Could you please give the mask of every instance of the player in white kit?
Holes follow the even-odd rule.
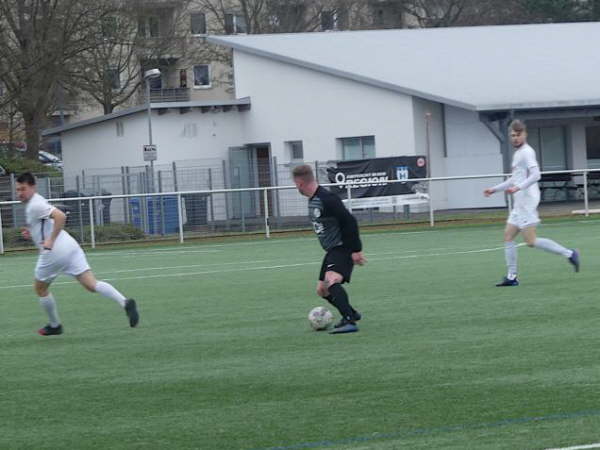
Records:
[[[50,285],[59,274],[63,273],[73,276],[90,292],[96,292],[117,302],[125,311],[131,327],[135,327],[139,321],[139,316],[135,300],[126,298],[110,284],[102,281],[97,281],[90,269],[85,254],[77,242],[63,229],[67,218],[63,212],[49,204],[47,200],[36,192],[36,179],[31,173],[25,173],[16,178],[16,190],[18,199],[26,205],[26,215],[27,227],[22,230],[23,236],[27,239],[31,239],[39,249],[39,255],[34,274],[35,275],[34,288],[40,300],[40,304],[47,313],[50,322],[37,332],[44,336],[63,334],[63,328],[59,318],[56,303],[53,296],[49,291]]]
[[[540,199],[540,191],[537,183],[541,177],[535,151],[526,143],[527,133],[525,124],[519,120],[515,120],[509,125],[511,143],[515,150],[513,157],[511,177],[502,183],[483,191],[486,198],[496,192],[503,191],[513,195],[513,208],[508,218],[504,233],[505,249],[505,256],[507,268],[507,274],[497,286],[519,286],[517,275],[517,247],[514,240],[520,231],[524,239],[528,246],[538,248],[565,257],[578,273],[580,267],[579,252],[575,249],[568,249],[552,240],[536,237],[536,228],[540,221],[537,210]]]

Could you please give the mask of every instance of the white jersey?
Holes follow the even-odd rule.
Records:
[[[512,173],[511,180],[513,185],[519,185],[525,181],[530,174],[531,169],[538,167],[535,150],[526,143],[514,152],[512,163]],[[537,181],[528,187],[515,193],[514,196],[515,202],[525,201],[526,202],[539,203],[540,195],[539,187]]]
[[[43,249],[43,242],[50,237],[54,226],[54,221],[50,216],[52,212],[55,208],[43,197],[36,192],[27,203],[25,212],[27,225],[33,241],[39,249]],[[55,246],[79,244],[65,231],[61,230],[55,242]]]

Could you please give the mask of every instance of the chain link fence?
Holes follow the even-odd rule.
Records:
[[[307,214],[307,199],[299,194],[292,183],[289,167],[279,173],[278,183],[285,182],[288,186],[271,186],[248,188],[230,188],[232,181],[227,175],[227,167],[223,166],[220,171],[218,167],[155,168],[155,181],[161,193],[141,193],[152,181],[148,170],[124,170],[121,175],[97,174],[80,178],[80,190],[70,190],[60,179],[38,178],[38,192],[67,214],[66,228],[81,244],[115,243],[175,239],[181,242],[191,238],[257,232],[269,237],[272,232],[311,229]],[[507,214],[507,207],[488,208],[479,206],[454,210],[433,209],[437,200],[453,195],[462,195],[480,206],[483,189],[502,180],[503,174],[425,179],[414,185],[415,194],[384,197],[352,198],[351,188],[345,186],[348,200],[343,200],[362,225],[393,226],[418,223],[434,225],[435,221],[503,221]],[[600,185],[600,170],[580,171],[547,172],[542,175],[553,184],[542,185],[542,196],[558,196],[562,200],[542,204],[540,208],[541,217],[571,215],[574,209],[586,215],[600,210]],[[31,247],[31,243],[22,239],[20,229],[25,226],[24,205],[15,201],[2,201],[0,205],[1,235],[0,250]],[[110,180],[116,192],[105,195],[86,195],[85,190],[99,187],[93,177],[104,177],[100,186],[108,186]],[[2,192],[10,192],[10,196],[3,195],[2,199],[12,200],[14,187],[9,180],[0,180]],[[322,183],[325,171],[317,164],[316,170]],[[569,178],[569,183],[565,182],[565,173]]]

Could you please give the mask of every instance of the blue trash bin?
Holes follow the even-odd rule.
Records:
[[[162,197],[143,197],[145,198],[134,197],[129,200],[132,224],[150,234],[169,234],[176,233],[179,228],[179,221],[177,200],[177,196],[164,196]],[[146,210],[146,214],[143,213],[143,206]]]

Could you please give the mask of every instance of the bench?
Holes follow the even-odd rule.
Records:
[[[396,207],[403,206],[404,214],[407,218],[410,213],[410,205],[425,205],[429,204],[429,195],[425,193],[415,193],[413,194],[408,194],[388,196],[370,197],[364,197],[351,199],[351,206],[353,210],[357,209],[380,208],[392,208],[395,213]],[[348,210],[350,206],[348,199],[343,200],[343,202]]]
[[[565,200],[569,199],[569,192],[573,192],[577,191],[578,187],[577,185],[573,183],[573,175],[566,173],[559,173],[555,174],[542,174],[538,183],[541,193],[541,200]],[[564,198],[557,198],[557,194],[559,195],[564,192]],[[548,198],[549,194],[554,194],[552,198]]]

